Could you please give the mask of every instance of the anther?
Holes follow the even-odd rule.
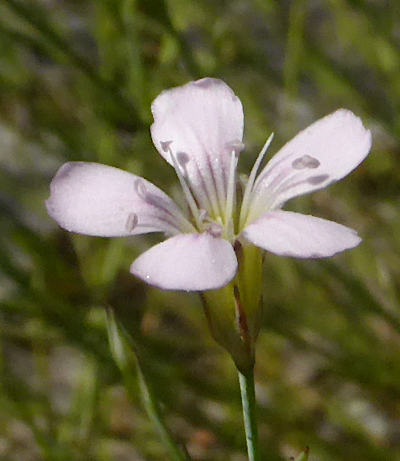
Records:
[[[137,214],[133,213],[130,213],[128,216],[125,226],[125,227],[128,232],[132,232],[134,230],[138,223],[138,218]]]
[[[207,210],[203,209],[200,209],[199,212],[199,218],[201,222],[203,222],[209,218],[209,216]]]
[[[321,165],[320,164],[319,160],[307,154],[295,159],[292,163],[292,168],[299,170],[307,168],[313,169],[317,168]]]
[[[170,144],[174,141],[171,140],[169,141],[161,141],[160,143],[161,147],[164,152],[169,152],[170,148]]]
[[[185,167],[188,162],[189,164],[190,159],[187,153],[183,152],[178,152],[176,155],[177,161],[180,166]]]
[[[217,238],[220,237],[221,237],[223,230],[222,226],[217,223],[213,222],[210,222],[207,229],[207,232],[212,235],[212,236]]]
[[[167,149],[170,155],[171,160],[173,164],[177,175],[183,190],[185,197],[197,226],[197,227],[201,229],[202,223],[199,216],[199,211],[196,203],[191,191],[180,169],[177,158],[174,155],[171,149],[169,143]]]
[[[144,200],[146,200],[147,192],[146,187],[142,179],[138,178],[135,181],[135,189],[140,198],[141,198]]]
[[[227,143],[226,146],[227,150],[235,152],[236,157],[237,156],[239,155],[241,151],[243,151],[245,147],[244,143],[239,140],[234,140],[232,141]]]
[[[307,179],[307,182],[312,185],[318,185],[320,184],[329,178],[329,175],[326,174],[324,175],[313,176]]]

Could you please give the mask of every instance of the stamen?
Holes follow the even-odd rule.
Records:
[[[166,235],[172,236],[180,234],[186,231],[168,216],[164,216],[148,214],[147,216],[141,217],[140,224],[138,221],[137,227],[141,227],[143,229],[154,229],[155,222],[158,222],[160,227],[162,227]],[[196,229],[191,230],[187,228],[186,232],[192,232]],[[145,221],[147,217],[148,221]]]
[[[218,214],[218,206],[217,199],[213,191],[213,187],[207,177],[203,175],[195,159],[193,158],[192,167],[197,169],[197,173],[202,184],[198,188],[197,184],[186,181],[192,196],[196,198],[198,206],[214,211],[215,214]],[[182,169],[180,171],[184,177],[190,178],[187,168],[190,158],[186,152],[175,152],[175,159],[176,161]],[[161,141],[161,147],[164,152],[169,152],[172,163],[175,165],[174,156],[171,151],[170,145],[174,142],[171,140],[169,141]]]
[[[189,182],[190,189],[196,198],[199,207],[206,209],[213,213],[218,214],[218,205],[214,190],[212,185],[208,179],[206,174],[204,175],[195,158],[193,160],[193,166],[196,170],[200,184],[197,183],[197,181]],[[185,171],[187,179],[192,176],[188,173],[186,166],[181,165]]]
[[[293,181],[297,176],[290,178],[290,180],[282,182],[274,193],[275,197],[275,201],[273,202],[271,206],[275,206],[277,202],[276,199],[280,196],[297,187],[306,183],[311,185],[315,185],[315,186],[319,185],[328,179],[330,175],[324,174],[316,176],[308,177],[296,182]],[[288,199],[284,197],[279,203],[282,203]]]
[[[292,152],[282,157],[278,160],[275,160],[275,157],[271,159],[271,161],[266,164],[263,169],[258,175],[254,185],[253,190],[257,189],[260,183],[265,183],[267,178],[271,178],[276,170],[282,165],[289,161],[295,154]]]
[[[187,163],[189,163],[190,159],[187,153],[183,152],[178,152],[176,155],[176,157],[177,161],[182,168],[185,168]]]
[[[222,226],[219,224],[215,222],[210,222],[209,227],[208,225],[207,232],[208,232],[214,237],[221,237],[223,230]]]
[[[128,232],[132,232],[136,227],[138,223],[138,217],[136,213],[130,213],[128,216],[125,226],[125,227]]]
[[[169,151],[169,147],[170,145],[173,141],[171,140],[169,141],[162,141],[160,142],[162,150],[165,152],[168,152]]]
[[[199,212],[199,217],[202,222],[208,219],[209,218],[207,210],[203,209],[200,209]]]
[[[149,191],[146,186],[144,180],[140,178],[136,178],[134,184],[135,189],[138,196],[148,204],[151,205],[164,213],[166,217],[169,221],[174,221],[175,227],[177,223],[181,229],[185,229],[191,231],[193,230],[193,226],[183,215],[180,210],[177,210],[170,206],[165,200]]]
[[[147,197],[146,198],[147,192],[147,190],[143,180],[139,178],[138,177],[135,181],[135,189],[140,198],[141,198],[146,201]]]
[[[307,182],[312,185],[318,185],[320,184],[329,178],[329,175],[325,174],[323,174],[321,175],[313,176],[309,178],[308,178]]]
[[[268,208],[271,209],[276,206],[279,206],[287,200],[284,194],[283,198],[282,195],[295,188],[306,183],[312,185],[316,186],[321,184],[325,181],[329,179],[329,175],[325,174],[303,178],[297,181],[295,180],[303,175],[299,173],[290,176],[282,175],[281,179],[286,176],[286,180],[282,181],[276,181],[276,177],[274,181],[268,188],[268,195],[261,196],[262,200],[258,197],[255,205],[255,209],[262,201],[264,209],[266,206],[266,199],[269,195],[270,201],[268,204]],[[278,203],[277,199],[281,196],[281,200]]]
[[[252,169],[247,182],[243,198],[239,222],[239,227],[241,230],[244,226],[245,221],[248,215],[249,204],[253,187],[258,170],[263,159],[274,137],[274,133],[271,133],[264,145],[255,162]]]
[[[209,200],[210,208],[214,216],[222,215],[225,209],[223,209],[226,197],[225,183],[226,179],[223,174],[220,174],[224,166],[220,164],[221,160],[220,156],[218,152],[209,151],[201,137],[197,136],[196,139],[203,151],[205,158],[208,171],[201,168],[197,165],[199,175],[201,178],[203,183],[202,190],[197,190],[198,195],[203,195],[205,190]]]
[[[290,166],[285,166],[297,153],[291,152],[272,164],[268,163],[260,173],[255,181],[252,193],[252,209],[256,210],[262,207],[263,209],[270,208],[276,204],[276,200],[279,194],[286,190],[291,189],[293,184],[299,184],[298,182],[294,183],[298,177],[302,175],[301,170],[318,168],[320,164],[319,160],[307,154],[295,158],[291,161]],[[251,213],[251,220],[260,212],[256,211],[248,214],[247,218],[248,220]],[[281,166],[285,167],[279,171]],[[274,174],[277,170],[278,168],[278,174]],[[259,191],[262,186],[263,191]],[[240,225],[244,226],[244,222]]]
[[[230,221],[232,221],[232,216],[235,199],[236,185],[236,177],[237,157],[234,149],[231,154],[231,159],[230,163],[229,176],[228,182],[226,203],[225,212],[225,229],[227,232]]]
[[[275,204],[278,197],[286,187],[290,188],[294,181],[303,176],[302,172],[299,172],[290,167],[286,167],[277,174],[268,185],[263,184],[255,186],[254,198],[251,206],[256,210],[263,209],[261,210],[271,209]],[[252,220],[259,211],[252,213]],[[260,191],[261,186],[262,190]]]
[[[321,165],[320,164],[319,160],[307,154],[293,160],[292,164],[292,168],[298,170],[304,169],[307,168],[313,169],[317,168]]]
[[[214,213],[217,215],[221,215],[225,212],[226,202],[227,187],[226,183],[227,179],[224,172],[224,168],[223,159],[216,155],[214,159],[214,164],[210,158],[209,164],[212,180],[216,192],[217,200],[217,212]]]
[[[263,185],[262,189],[264,189],[270,196],[278,194],[282,187],[299,177],[301,177],[301,173],[297,172],[290,168],[284,168],[276,175],[268,185]]]
[[[239,140],[234,140],[225,144],[227,145],[225,146],[228,151],[235,151],[236,156],[239,156],[240,152],[244,150],[245,146],[243,142]]]
[[[220,164],[221,160],[219,153],[214,152],[210,152],[201,137],[197,136],[196,140],[203,151],[207,168],[204,168],[197,163],[195,155],[192,159],[193,165],[197,170],[197,173],[199,177],[201,184],[196,184],[196,182],[189,182],[190,186],[200,206],[207,209],[215,216],[222,215],[224,211],[224,206],[226,198],[226,189],[225,185],[226,179],[224,174],[220,174],[224,166]]]
[[[203,229],[202,228],[202,222],[200,218],[199,210],[194,199],[192,194],[180,170],[180,167],[169,145],[168,146],[168,150],[170,154],[171,160],[173,161],[174,167],[181,185],[187,202],[191,211],[193,217],[199,230]]]
[[[221,159],[220,159],[219,155],[213,152],[208,152],[206,146],[198,139],[204,151],[205,159],[207,163],[208,171],[204,171],[197,165],[199,175],[202,179],[203,184],[200,189],[196,188],[197,195],[202,196],[206,192],[210,206],[210,210],[214,216],[222,215],[224,210],[223,208],[226,198],[226,194],[223,175],[218,174],[223,168],[220,164]],[[215,175],[214,167],[217,172]]]
[[[248,214],[251,215],[251,220],[255,219],[255,217],[259,212],[260,209],[264,210],[271,209],[274,205],[278,196],[286,186],[290,187],[293,182],[302,174],[298,172],[294,174],[294,170],[290,168],[286,168],[276,175],[272,182],[266,186],[264,186],[262,191],[259,191],[260,187],[256,187],[258,192],[254,194],[254,197],[252,202],[251,213]]]

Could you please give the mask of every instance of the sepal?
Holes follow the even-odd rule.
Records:
[[[254,246],[235,243],[235,250],[239,265],[238,273],[232,282],[220,289],[203,292],[201,298],[211,333],[216,342],[226,349],[234,361],[237,368],[243,373],[253,368],[255,359],[255,344],[259,332],[261,320],[262,292],[262,251]]]

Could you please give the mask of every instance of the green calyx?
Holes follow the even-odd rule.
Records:
[[[215,340],[230,353],[238,369],[243,372],[253,368],[255,359],[255,344],[259,332],[262,312],[262,250],[252,245],[243,245],[236,241],[235,250],[239,265],[235,279],[223,288],[202,293],[201,297],[211,333]]]

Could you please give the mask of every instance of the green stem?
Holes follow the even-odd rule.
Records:
[[[254,374],[253,367],[245,373],[238,371],[241,393],[243,411],[243,415],[249,461],[260,461],[260,455],[258,447],[258,436],[256,416],[256,402],[255,397]]]

